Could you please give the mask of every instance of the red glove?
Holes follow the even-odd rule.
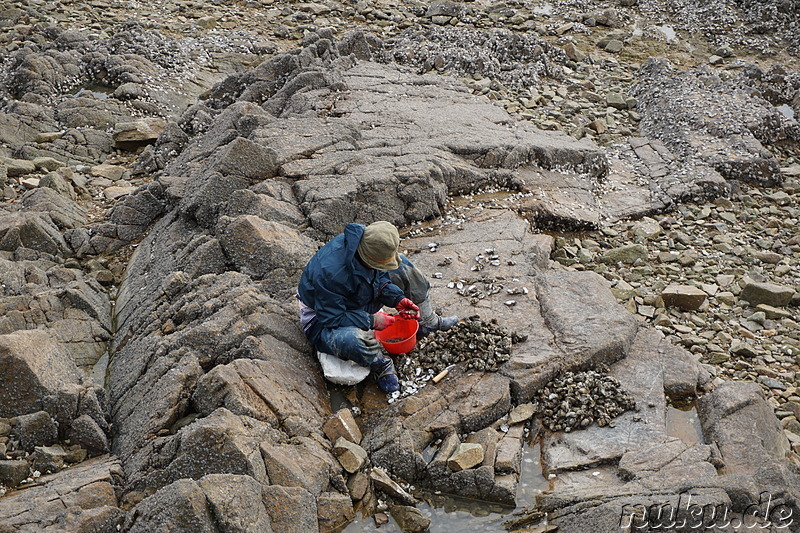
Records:
[[[396,319],[396,317],[387,313],[382,312],[378,312],[373,315],[373,330],[382,330],[394,323]]]
[[[415,304],[408,298],[402,298],[399,302],[395,308],[406,318],[416,318],[418,315],[419,307]]]

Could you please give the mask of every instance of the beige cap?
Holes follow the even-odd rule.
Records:
[[[399,246],[400,238],[397,228],[388,221],[378,221],[368,225],[365,229],[357,250],[363,262],[373,269],[384,271],[394,270],[399,267],[400,261],[397,251]]]

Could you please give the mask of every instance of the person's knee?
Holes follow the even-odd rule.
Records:
[[[368,366],[375,357],[378,350],[376,350],[377,342],[369,331],[365,331],[355,327],[347,327],[343,328],[331,329],[325,331],[321,337],[321,341],[318,347],[320,350],[340,358],[353,361],[362,366]]]

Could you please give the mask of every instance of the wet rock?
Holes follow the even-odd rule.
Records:
[[[352,443],[359,444],[362,438],[361,431],[350,410],[345,408],[338,411],[328,420],[324,424],[322,429],[325,434],[332,442],[336,442],[340,438],[344,438]]]
[[[790,302],[795,292],[793,288],[771,283],[766,283],[756,282],[751,280],[744,285],[740,294],[740,298],[745,300],[753,306],[764,304],[776,307],[785,306]]]
[[[343,468],[350,473],[354,473],[361,469],[368,459],[366,451],[358,445],[351,442],[343,437],[339,437],[335,443],[332,451],[334,456],[336,456]]]
[[[686,285],[669,285],[662,291],[661,296],[664,303],[667,307],[677,307],[682,310],[687,311],[693,311],[698,309],[705,303],[707,296],[705,292],[698,288]]]
[[[317,500],[317,514],[319,522],[319,529],[320,533],[327,533],[337,531],[343,525],[352,520],[355,515],[350,497],[346,495],[333,492],[325,492],[320,495]]]
[[[610,367],[610,373],[634,399],[639,410],[645,412],[646,417],[635,411],[627,411],[614,420],[614,427],[591,426],[587,429],[545,436],[542,442],[543,466],[546,472],[553,473],[578,469],[616,459],[631,449],[631,441],[642,447],[663,442],[665,438],[666,406],[664,395],[664,369],[673,365],[675,348],[659,333],[643,329],[639,331],[625,358]],[[695,388],[699,380],[697,363],[688,368],[681,364],[673,379],[680,377],[687,382],[686,388]],[[687,372],[691,368],[695,372]]]
[[[453,453],[448,459],[447,464],[452,471],[457,472],[471,468],[483,462],[484,456],[484,448],[479,444],[462,443]]]
[[[229,474],[211,474],[196,481],[206,497],[217,527],[225,531],[238,532],[272,531],[270,524],[270,519],[262,499],[262,485],[249,476],[245,476]]]
[[[379,467],[373,467],[370,472],[370,477],[376,488],[384,492],[388,495],[400,501],[414,506],[418,501],[406,491],[396,482],[390,478],[386,471]]]
[[[400,530],[406,533],[419,533],[427,530],[431,523],[431,520],[414,507],[408,506],[396,506],[390,507],[391,515],[396,521]]]
[[[497,447],[496,458],[494,464],[495,471],[499,474],[520,474],[523,449],[523,439],[507,435],[498,442]]]

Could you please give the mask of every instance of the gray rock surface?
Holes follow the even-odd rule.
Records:
[[[713,49],[720,72],[703,67],[681,74],[665,63],[646,63],[635,91],[626,61],[642,52],[642,36],[623,31],[634,15],[658,11],[663,1],[598,10],[589,2],[553,1],[560,20],[526,6],[438,3],[429,6],[312,4],[216,5],[213,18],[204,4],[142,5],[133,15],[102,0],[103,24],[84,17],[87,6],[3,8],[0,18],[0,180],[4,199],[0,213],[0,337],[34,339],[46,328],[44,360],[13,359],[31,387],[25,411],[1,412],[2,456],[23,457],[22,449],[67,438],[85,448],[37,449],[30,462],[47,469],[80,463],[0,499],[0,523],[33,530],[102,531],[334,531],[362,510],[372,513],[383,493],[412,505],[415,501],[390,478],[439,491],[513,505],[520,479],[523,441],[540,430],[517,412],[556,374],[607,363],[640,406],[607,427],[543,437],[544,467],[557,476],[541,502],[552,524],[566,531],[611,531],[628,505],[669,503],[690,489],[700,502],[743,510],[766,487],[796,508],[796,478],[787,438],[800,450],[797,421],[790,409],[777,424],[770,409],[797,400],[793,367],[796,292],[789,280],[779,298],[755,302],[742,276],[795,280],[797,242],[785,236],[796,216],[795,189],[748,196],[740,213],[723,196],[744,190],[730,178],[774,185],[794,171],[780,169],[799,133],[773,106],[797,104],[798,77],[774,66],[768,72],[735,59],[728,42]],[[392,220],[418,238],[403,239],[406,251],[432,280],[432,300],[442,314],[481,315],[527,336],[497,373],[482,373],[457,366],[439,383],[385,402],[371,382],[347,394],[364,414],[331,419],[331,399],[298,323],[293,292],[305,261],[348,221]],[[689,400],[703,391],[699,415],[707,443],[680,443],[668,434],[666,399]],[[641,292],[688,272],[709,303],[682,313]],[[630,230],[634,248],[595,264],[620,243],[583,235],[553,238],[536,230],[585,230],[644,214],[653,215]],[[738,357],[729,367],[757,376],[759,385],[731,392],[697,363],[693,354]],[[685,201],[715,200],[712,208],[698,208],[695,227],[707,237],[706,248],[695,253],[688,228],[662,213]],[[359,456],[346,470],[376,464],[371,477],[348,482],[336,455],[344,449]],[[775,0],[766,0],[751,16],[784,23],[777,37],[794,27]],[[450,195],[481,190],[487,199],[478,214],[447,203]],[[446,465],[454,451],[466,445],[484,456],[457,473]],[[336,42],[335,31],[356,21],[383,28],[390,41],[357,31]],[[287,54],[240,26],[300,40]],[[137,17],[140,9],[151,15],[148,25],[120,24],[107,34],[103,23]],[[124,481],[114,459],[79,461],[110,446],[125,469]],[[717,252],[735,257],[730,281],[714,262]],[[751,339],[746,353],[725,336],[732,329]],[[715,0],[708,9],[724,6],[735,21],[741,6]],[[19,409],[19,400],[0,394],[0,409]],[[426,236],[427,220],[439,216],[440,231]],[[39,354],[40,346],[31,340],[13,349]],[[729,233],[752,220],[758,234]],[[264,51],[271,56],[253,69],[246,65]],[[671,338],[639,326],[651,320]],[[728,309],[742,320],[719,322]],[[688,12],[672,5],[681,25]],[[29,473],[17,459],[15,477]],[[92,368],[97,387],[82,372]]]

